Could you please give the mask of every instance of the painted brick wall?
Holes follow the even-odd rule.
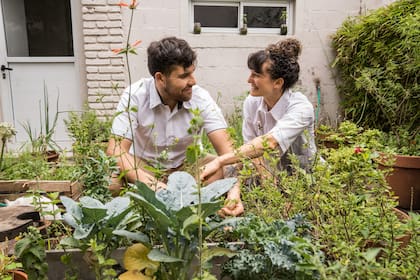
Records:
[[[129,10],[118,6],[119,0],[82,0],[88,91],[88,100],[91,107],[97,109],[100,114],[112,114],[124,86],[141,78],[150,76],[146,63],[146,49],[150,42],[172,35],[186,39],[198,54],[198,63],[195,75],[199,84],[208,90],[219,103],[226,114],[232,111],[235,106],[242,106],[237,97],[245,94],[249,88],[247,81],[249,71],[246,65],[246,61],[249,54],[286,37],[278,34],[254,34],[242,35],[230,33],[212,33],[192,34],[192,22],[190,15],[189,0],[141,0],[133,21],[131,41],[139,39],[143,41],[138,50],[138,55],[129,57],[130,79],[124,70],[123,59],[112,53],[111,49],[121,47],[126,36],[129,19]],[[300,59],[301,72],[299,81],[296,88],[308,96],[315,108],[319,105],[319,119],[335,124],[340,117],[339,98],[336,87],[338,82],[335,72],[330,66],[335,56],[330,46],[331,37],[346,17],[357,15],[390,3],[393,0],[295,0],[293,31],[291,35],[302,41],[303,49]],[[315,79],[319,79],[321,87],[321,101],[318,105]],[[117,90],[112,90],[112,84],[119,84]]]
[[[120,93],[125,85],[125,70],[123,57],[119,56],[112,52],[112,49],[120,48],[124,45],[125,39],[124,35],[121,8],[118,4],[120,0],[82,0],[82,9],[83,29],[84,47],[86,71],[87,100],[90,108],[96,109],[99,115],[109,115],[113,114],[115,106],[119,99]]]

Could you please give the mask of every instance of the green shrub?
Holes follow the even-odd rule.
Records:
[[[420,69],[420,53],[419,49],[420,27],[420,4],[418,0],[395,1],[396,2],[366,15],[347,19],[333,37],[333,46],[337,53],[333,66],[337,66],[342,83],[340,84],[339,89],[343,99],[342,105],[346,119],[350,119],[365,127],[376,128],[385,131],[392,131],[396,132],[396,128],[401,126],[415,133],[419,132],[414,130],[420,122],[420,107],[419,96],[420,88],[418,80]]]

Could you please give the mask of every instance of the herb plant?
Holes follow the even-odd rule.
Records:
[[[47,271],[48,273],[48,263],[46,262],[45,241],[43,237],[37,228],[30,226],[27,232],[23,233],[22,238],[16,242],[15,247],[15,255],[22,263],[24,271],[28,274],[28,279],[48,280]]]

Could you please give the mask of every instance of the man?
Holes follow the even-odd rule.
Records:
[[[167,187],[165,182],[157,179],[155,175],[150,171],[150,166],[163,168],[166,174],[181,169],[185,158],[186,148],[193,143],[193,136],[188,133],[190,122],[194,116],[190,109],[198,109],[203,122],[201,129],[204,129],[216,152],[220,155],[233,151],[233,147],[226,129],[226,124],[220,109],[206,90],[196,85],[194,74],[195,69],[196,55],[186,41],[173,37],[168,37],[151,43],[147,50],[148,58],[148,69],[153,78],[145,78],[133,84],[125,90],[118,106],[112,129],[114,136],[110,139],[107,154],[116,156],[121,171],[129,182],[141,181],[154,190]],[[235,216],[243,212],[243,208],[240,198],[239,184],[228,193],[227,199],[236,203],[229,203],[222,210],[222,214]],[[223,172],[221,168],[209,182],[223,177]]]

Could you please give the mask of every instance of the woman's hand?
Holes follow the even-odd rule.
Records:
[[[226,200],[225,206],[220,210],[218,214],[222,217],[231,216],[237,216],[243,213],[244,211],[244,207],[241,200],[240,195],[240,184],[238,180],[232,188],[228,193]]]

